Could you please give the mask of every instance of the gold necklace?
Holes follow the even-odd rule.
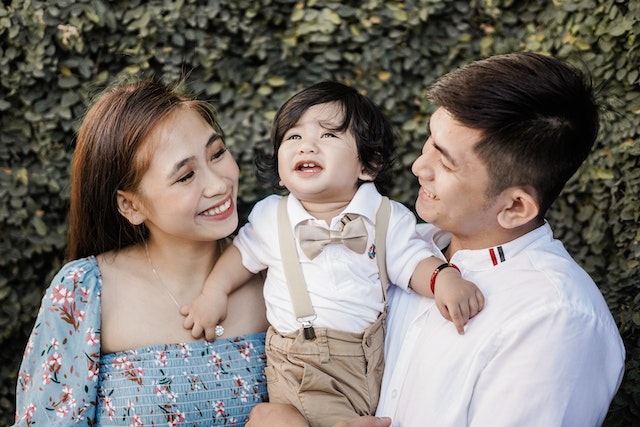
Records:
[[[165,285],[151,260],[149,252],[147,243],[145,242],[144,244],[146,256],[149,264],[153,273],[161,285],[166,291],[169,296],[180,312],[181,306],[169,288]]]
[[[153,273],[161,285],[166,291],[169,296],[177,308],[180,313],[181,308],[181,305],[180,305],[168,286],[164,284],[151,259],[150,255],[146,241],[145,240],[144,244],[146,256],[149,264]],[[215,334],[218,338],[224,334],[224,327],[221,325],[216,325],[215,330]]]

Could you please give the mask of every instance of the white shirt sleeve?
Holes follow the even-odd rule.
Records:
[[[386,251],[386,258],[387,272],[391,283],[405,290],[408,289],[409,282],[418,264],[423,260],[432,256],[437,256],[436,251],[429,242],[422,238],[418,233],[416,227],[416,217],[412,212],[398,202],[392,202],[392,211],[387,234]]]
[[[240,228],[237,235],[234,239],[233,244],[241,253],[243,265],[250,271],[254,273],[264,270],[270,265],[280,260],[280,249],[277,231],[278,227],[277,216],[277,205],[280,199],[279,196],[271,195],[257,203],[252,210],[249,216],[247,224]]]

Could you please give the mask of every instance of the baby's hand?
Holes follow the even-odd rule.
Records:
[[[194,300],[189,304],[182,307],[180,313],[186,316],[183,325],[187,329],[191,329],[191,335],[195,338],[199,338],[204,334],[206,341],[214,341],[216,337],[216,326],[227,317],[227,305],[228,295],[220,290],[219,292],[211,291],[207,293],[202,293]]]
[[[464,334],[464,325],[484,308],[485,301],[482,293],[475,284],[462,278],[459,272],[453,268],[447,268],[442,270],[438,273],[437,284],[434,289],[435,302],[443,317],[453,322],[459,334]]]

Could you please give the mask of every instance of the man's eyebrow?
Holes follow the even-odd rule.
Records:
[[[456,168],[457,164],[455,160],[451,155],[447,149],[439,145],[434,141],[433,140],[433,145],[435,149],[439,151],[442,155],[442,156],[446,158],[450,164]]]

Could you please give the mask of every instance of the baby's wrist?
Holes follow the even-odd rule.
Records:
[[[230,292],[218,287],[211,287],[211,289],[204,288],[201,292],[201,296],[209,300],[216,300],[222,297],[227,298]]]
[[[455,264],[449,263],[442,263],[434,270],[430,278],[429,286],[431,293],[435,296],[436,281],[443,271],[447,271],[446,275],[447,274],[456,274],[461,275],[460,270]],[[454,271],[457,270],[457,273]]]

